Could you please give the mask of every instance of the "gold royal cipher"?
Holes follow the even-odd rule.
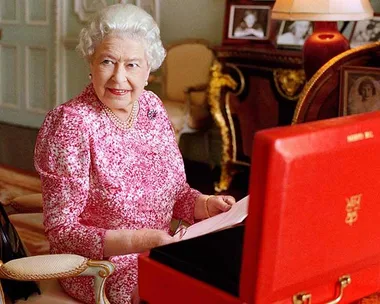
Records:
[[[356,222],[358,218],[358,211],[360,208],[362,194],[357,194],[345,199],[347,203],[346,206],[346,210],[347,214],[345,220],[345,221],[348,225],[352,226],[354,222]]]

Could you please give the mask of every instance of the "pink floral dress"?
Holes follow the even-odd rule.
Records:
[[[104,259],[103,253],[104,237],[108,229],[133,229],[150,228],[168,231],[172,217],[184,219],[190,223],[194,221],[194,204],[199,192],[189,187],[186,181],[182,157],[178,148],[172,128],[162,103],[158,97],[151,92],[145,90],[139,99],[139,112],[132,128],[125,130],[118,128],[108,117],[90,83],[80,95],[49,112],[39,132],[35,150],[35,166],[41,178],[44,203],[44,223],[52,253],[73,253],[82,255],[92,259]],[[130,302],[130,294],[137,282],[137,254],[109,257],[116,267],[116,271],[107,281],[106,289],[107,295],[112,304],[125,304]],[[61,283],[68,294],[86,303],[94,303],[93,279],[88,277],[64,279]]]

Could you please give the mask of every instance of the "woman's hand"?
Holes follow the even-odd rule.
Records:
[[[232,206],[236,202],[234,197],[227,195],[210,195],[212,196],[204,195],[200,195],[197,199],[195,204],[194,217],[197,219],[203,219],[211,217],[220,213],[228,211]]]
[[[219,195],[217,196],[213,195],[206,198],[205,204],[205,208],[207,208],[208,213],[210,217],[214,216],[220,213],[225,212],[231,209],[232,205],[236,202],[234,197],[227,195]]]
[[[160,246],[175,242],[175,239],[166,232],[162,230],[150,229],[143,229],[141,230],[143,234],[142,236],[137,234],[136,233],[136,237],[141,237],[146,239],[146,243],[147,249],[151,249]]]
[[[171,243],[178,240],[171,236],[166,232],[162,230],[154,229],[147,229],[143,228],[145,229],[135,230],[120,229],[118,230],[108,230],[105,235],[104,248],[104,256],[107,257],[111,256],[128,254],[133,253],[138,253],[147,251],[153,248]]]

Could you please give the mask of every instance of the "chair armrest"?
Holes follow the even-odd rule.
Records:
[[[95,287],[96,303],[99,304],[110,304],[109,303],[105,295],[105,281],[108,276],[112,274],[115,268],[111,262],[107,261],[103,261],[91,260],[81,256],[73,254],[54,254],[50,255],[41,255],[28,257],[12,260],[4,264],[0,264],[0,278],[24,281],[36,281],[54,279],[59,279],[80,276],[94,276],[95,280]]]

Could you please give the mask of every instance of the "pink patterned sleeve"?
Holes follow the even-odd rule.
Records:
[[[44,204],[44,220],[45,230],[53,252],[60,252],[80,254],[93,259],[103,259],[103,244],[106,230],[91,226],[87,226],[81,222],[81,214],[86,205],[90,180],[89,176],[90,162],[90,136],[82,117],[73,111],[62,106],[48,114],[38,136],[35,151],[35,166],[41,178]]]
[[[201,193],[197,190],[192,188],[185,181],[182,188],[179,192],[173,211],[173,217],[177,219],[182,219],[190,224],[194,224],[194,212],[195,202],[198,197]]]
[[[175,159],[180,164],[179,166],[177,182],[179,186],[177,193],[173,210],[173,217],[177,219],[182,219],[190,224],[194,224],[194,212],[195,202],[197,198],[201,193],[197,190],[190,187],[186,180],[186,176],[184,168],[182,156],[175,138],[175,132],[173,127],[170,121],[163,103],[158,96],[149,91],[151,100],[160,105],[162,111],[167,114],[164,115],[162,124],[165,126],[161,135],[165,138],[171,138],[171,140],[162,140],[165,142],[171,143],[169,149],[172,153],[176,153]]]

